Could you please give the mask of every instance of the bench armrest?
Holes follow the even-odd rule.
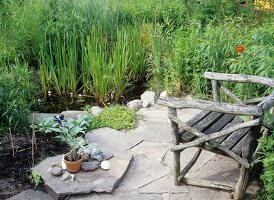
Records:
[[[239,105],[232,104],[228,103],[219,102],[215,102],[203,100],[192,99],[190,100],[186,99],[182,99],[167,97],[160,97],[158,101],[158,104],[179,109],[186,108],[192,108],[210,111],[217,112],[234,114],[238,115],[259,116],[259,117],[263,115],[264,111],[260,106]]]
[[[240,74],[231,74],[221,73],[209,72],[205,72],[204,75],[205,78],[213,80],[223,81],[227,81],[243,83],[255,83],[265,85],[274,88],[274,79],[272,78],[257,76],[248,75]]]

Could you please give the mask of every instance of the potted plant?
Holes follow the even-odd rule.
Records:
[[[88,123],[87,117],[84,117],[80,118],[76,119],[78,120],[69,119],[65,122],[63,122],[61,126],[59,126],[58,130],[54,130],[59,133],[56,137],[58,139],[62,142],[66,143],[69,147],[70,151],[64,155],[64,162],[66,166],[67,171],[71,173],[75,173],[79,171],[81,167],[82,159],[82,152],[83,152],[85,148],[90,148],[96,146],[93,144],[87,144],[85,140],[84,140],[82,136],[85,132],[83,131],[86,130],[86,126]]]
[[[81,148],[82,147],[76,148],[78,147],[73,147],[68,153],[64,155],[64,162],[66,166],[67,171],[71,173],[75,173],[79,171],[80,171],[82,161]]]

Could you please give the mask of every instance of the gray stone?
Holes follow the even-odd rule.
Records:
[[[55,116],[60,114],[54,113],[33,113],[34,115],[35,121],[37,119],[41,119],[50,118],[54,119],[54,115]],[[32,119],[32,116],[31,117]]]
[[[127,191],[137,189],[142,187],[169,174],[171,170],[171,169],[165,166],[158,162],[152,161],[141,156],[134,156],[134,159],[124,180],[119,186],[119,190],[123,191]]]
[[[167,91],[164,91],[160,93],[159,97],[168,97]]]
[[[98,168],[99,168],[100,164],[100,162],[96,161],[92,161],[90,162],[82,162],[81,167],[82,170],[85,171],[92,171]]]
[[[103,160],[103,156],[102,152],[99,154],[95,155],[91,155],[90,158],[94,160],[96,160],[100,162]]]
[[[110,153],[108,152],[103,152],[103,160],[107,160],[111,158],[112,157],[114,156]]]
[[[144,92],[141,96],[141,100],[143,101],[143,107],[145,108],[151,105],[155,105],[157,100],[157,96],[156,96],[155,92],[148,91]]]
[[[47,192],[55,199],[64,199],[67,195],[76,194],[85,194],[93,192],[104,192],[111,193],[114,189],[122,180],[127,170],[132,158],[132,154],[113,149],[112,150],[114,157],[108,160],[111,164],[111,169],[106,171],[101,169],[100,168],[94,171],[86,172],[81,171],[75,174],[76,178],[74,182],[69,181],[65,182],[61,182],[60,179],[46,172],[47,171],[46,167],[50,165],[50,163],[58,162],[62,160],[62,155],[57,156],[48,158],[33,168],[35,170],[40,174],[44,181]]]
[[[69,118],[76,119],[77,119],[78,114],[79,115],[83,116],[91,114],[90,113],[86,111],[76,111],[73,110],[69,111],[64,111],[60,113],[65,116],[64,117],[65,120]]]
[[[63,170],[61,166],[53,166],[55,167],[51,167],[51,171],[50,171],[52,175],[56,176],[60,176],[63,172]]]
[[[146,100],[143,100],[143,105],[141,105],[145,108],[148,108],[151,104],[152,103]]]
[[[87,133],[85,137],[88,143],[97,143],[98,147],[100,148],[102,152],[113,152],[112,149],[117,149],[121,151],[125,151],[128,150],[134,146],[142,141],[142,139],[136,138],[134,135],[122,132],[109,128],[99,128]],[[107,148],[107,151],[104,149]]]
[[[88,153],[84,152],[83,151],[82,159],[85,161],[89,159],[90,155]]]
[[[103,154],[99,148],[93,148],[91,152],[90,158],[93,159],[94,159],[101,162],[103,159]]]
[[[104,110],[98,106],[92,106],[91,110],[92,114],[96,116]]]
[[[139,191],[141,193],[146,193],[150,194],[152,193],[156,194],[169,193],[175,194],[188,193],[189,191],[186,185],[182,185],[179,187],[174,185],[174,177],[172,173],[171,173],[161,178],[156,180],[140,188]]]
[[[50,195],[46,194],[43,192],[36,190],[37,191],[31,190],[28,190],[24,191],[6,200],[54,200]]]
[[[161,195],[153,194],[140,194],[136,195],[126,195],[121,197],[121,200],[162,200],[162,196]]]
[[[137,110],[143,107],[143,104],[142,100],[135,99],[137,100],[133,100],[127,103],[127,107],[131,109],[137,109]]]

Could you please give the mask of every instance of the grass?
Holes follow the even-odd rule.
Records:
[[[71,93],[75,94],[79,93],[94,97],[95,101],[99,104],[106,104],[106,102],[119,102],[122,96],[129,92],[136,82],[148,84],[152,89],[158,92],[167,89],[171,95],[179,96],[183,89],[208,98],[209,83],[202,78],[203,71],[252,74],[273,77],[273,29],[273,16],[264,17],[264,13],[260,12],[259,20],[257,20],[257,11],[253,12],[249,5],[240,7],[236,1],[214,1],[208,0],[198,3],[192,2],[191,6],[185,0],[142,0],[137,2],[132,0],[96,0],[92,1],[84,0],[78,1],[64,0],[58,1],[32,0],[10,1],[4,0],[1,6],[0,35],[0,63],[14,63],[16,58],[21,62],[26,62],[29,66],[39,70],[41,84],[45,97],[50,89],[56,95],[69,97]],[[244,94],[245,97],[262,94],[265,89],[257,86],[251,86],[250,92]],[[244,44],[247,48],[243,54],[236,53],[235,48],[236,44]],[[233,89],[239,94],[247,90],[244,86],[238,85]]]

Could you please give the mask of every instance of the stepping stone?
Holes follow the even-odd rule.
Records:
[[[99,128],[87,133],[85,137],[88,143],[96,143],[98,144],[100,149],[105,147],[106,146],[110,151],[107,152],[112,152],[112,149],[116,149],[120,151],[127,151],[141,142],[142,142],[142,139],[138,139],[135,135],[128,133],[121,132],[110,128]]]
[[[89,172],[85,172],[81,171],[75,174],[76,178],[73,183],[69,178],[63,182],[59,179],[62,177],[56,177],[46,171],[50,166],[53,163],[59,162],[61,165],[62,155],[57,156],[48,158],[33,168],[36,171],[40,174],[44,181],[47,192],[55,199],[64,199],[66,196],[76,194],[87,194],[93,192],[102,192],[111,193],[118,184],[120,183],[128,169],[130,163],[132,159],[132,155],[130,153],[118,151],[119,150],[112,149],[111,153],[115,156],[108,160],[111,164],[110,170],[97,169],[97,170]]]
[[[65,120],[69,118],[76,119],[77,119],[78,114],[79,115],[84,116],[84,115],[88,115],[92,114],[87,111],[76,111],[70,110],[72,111],[64,111],[60,113],[65,116],[64,117]]]
[[[31,190],[28,190],[24,191],[6,200],[54,200],[50,195],[43,193],[45,192]]]

